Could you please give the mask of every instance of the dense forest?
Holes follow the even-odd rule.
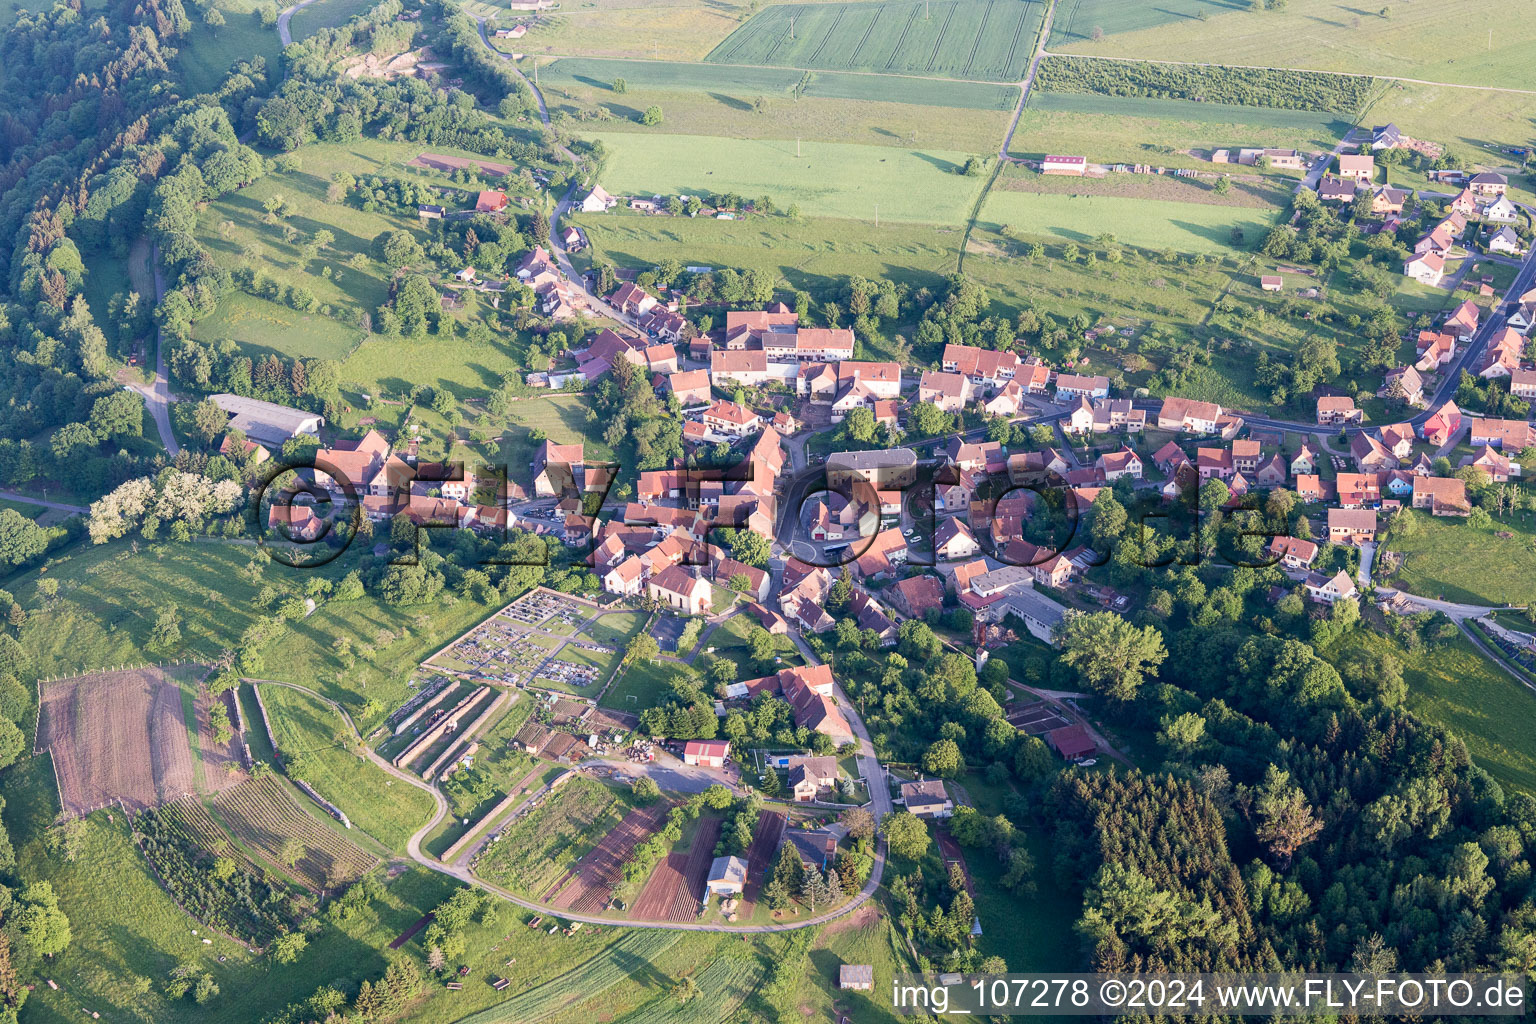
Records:
[[[1052,55],[1041,60],[1035,85],[1045,91],[1087,93],[1114,96],[1193,100],[1203,102],[1333,112],[1352,116],[1361,110],[1374,88],[1375,80],[1365,76],[1347,76],[1323,72],[1193,65],[1176,65]]]

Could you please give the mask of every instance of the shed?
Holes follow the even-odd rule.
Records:
[[[851,990],[868,991],[873,989],[873,966],[865,964],[841,964],[839,970],[839,988],[843,990]]]
[[[1092,755],[1097,751],[1097,743],[1080,722],[1050,731],[1047,735],[1047,742],[1066,760],[1075,760]]]

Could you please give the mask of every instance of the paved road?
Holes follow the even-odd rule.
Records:
[[[1007,158],[1011,143],[1037,73],[1040,62],[1046,52],[1046,45],[1051,29],[1057,0],[1051,0],[1038,36],[1036,48],[1024,79],[1020,83],[1021,93],[1004,138],[998,152],[999,157]]]
[[[28,496],[9,491],[0,491],[0,499],[43,507],[47,509],[74,514],[85,514],[89,509],[80,506],[55,502]]]
[[[163,446],[173,459],[181,450],[172,430],[169,413],[169,404],[173,399],[169,391],[165,362],[166,341],[163,329],[157,328],[156,337],[156,352],[155,379],[153,385],[126,384],[127,388],[141,395],[145,400],[154,421]],[[150,260],[153,273],[156,305],[163,299],[165,291],[165,281],[159,265],[159,250],[156,246],[151,252]]]
[[[281,45],[285,47],[292,44],[293,40],[290,31],[290,22],[293,15],[299,10],[319,1],[317,0],[303,0],[281,11],[278,16],[277,27]]]

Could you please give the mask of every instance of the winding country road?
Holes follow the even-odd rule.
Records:
[[[165,336],[162,328],[156,327],[156,350],[155,379],[152,385],[126,384],[127,388],[141,395],[145,400],[153,419],[162,444],[170,457],[175,458],[181,451],[172,429],[169,413],[169,403],[174,400],[170,394],[165,364]],[[151,250],[150,261],[154,281],[155,299],[157,305],[162,301],[165,293],[165,281],[159,265],[159,249],[157,245]]]
[[[286,8],[278,14],[277,28],[281,45],[285,47],[292,44],[293,40],[291,35],[290,24],[292,16],[300,10],[313,4],[320,0],[300,0],[302,1]]]
[[[663,922],[582,914],[526,899],[475,876],[466,868],[445,864],[423,852],[421,844],[449,813],[449,803],[438,789],[417,777],[397,768],[367,745],[349,714],[336,702],[305,686],[278,680],[243,679],[246,683],[282,686],[311,696],[338,713],[366,758],[393,778],[425,791],[432,797],[435,809],[432,818],[407,840],[407,852],[413,860],[427,868],[501,897],[527,910],[555,915],[563,919],[591,924],[669,930],[745,933],[757,934],[797,930],[830,922],[854,910],[870,898],[879,886],[883,873],[885,849],[883,839],[877,847],[870,877],[860,893],[834,910],[804,919],[765,925],[742,925]],[[860,739],[862,768],[866,765],[864,751],[868,750],[868,760],[876,772],[881,771],[874,761],[866,729],[850,703],[842,696],[842,702],[850,722]],[[887,787],[870,785],[877,820],[892,808]],[[884,775],[874,775],[882,782]]]

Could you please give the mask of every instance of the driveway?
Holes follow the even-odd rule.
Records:
[[[1360,587],[1370,586],[1371,582],[1371,570],[1377,545],[1373,542],[1361,545],[1359,570],[1357,577]]]

